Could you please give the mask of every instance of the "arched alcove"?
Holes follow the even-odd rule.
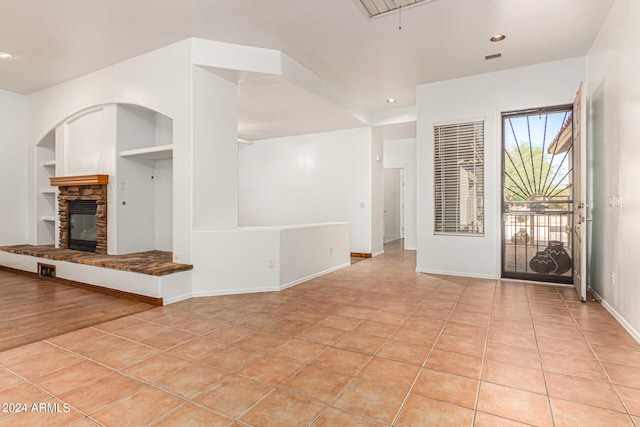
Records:
[[[36,209],[36,245],[53,244],[60,246],[60,225],[57,198],[58,190],[50,185],[48,178],[97,174],[110,176],[107,186],[107,250],[108,254],[123,254],[156,249],[172,251],[173,242],[173,120],[162,114],[141,106],[126,104],[108,104],[86,108],[64,119],[37,144],[36,151],[37,188]]]

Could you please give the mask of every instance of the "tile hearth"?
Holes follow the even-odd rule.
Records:
[[[60,260],[69,262],[144,274],[155,276],[161,276],[183,271],[191,270],[194,266],[186,264],[180,264],[172,262],[172,252],[154,250],[122,255],[109,255],[92,253],[67,249],[57,249],[52,245],[35,246],[31,245],[15,245],[13,246],[0,246],[1,251],[55,260]]]

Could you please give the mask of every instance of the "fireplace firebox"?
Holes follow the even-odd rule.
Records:
[[[68,202],[68,213],[69,217],[68,226],[68,249],[90,252],[95,252],[97,244],[96,233],[97,229],[96,225],[97,217],[96,219],[97,203],[95,200],[72,200]]]
[[[97,175],[91,175],[56,177],[50,177],[51,186],[59,186],[58,203],[59,233],[59,247],[94,252],[98,254],[107,254],[107,193],[108,175]],[[78,201],[91,203],[90,210],[81,210],[75,214],[79,215],[71,224],[71,205]],[[92,238],[95,232],[95,241],[85,239]],[[89,218],[92,214],[95,219]]]

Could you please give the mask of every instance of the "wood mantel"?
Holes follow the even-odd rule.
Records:
[[[94,185],[104,185],[108,184],[108,175],[104,174],[95,174],[91,175],[74,176],[56,177],[50,177],[50,186],[71,186]]]

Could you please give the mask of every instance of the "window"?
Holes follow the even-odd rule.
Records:
[[[434,126],[434,168],[435,198],[434,203],[435,215],[434,234],[441,234],[484,235],[484,121],[469,122]]]

